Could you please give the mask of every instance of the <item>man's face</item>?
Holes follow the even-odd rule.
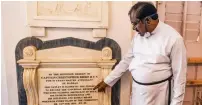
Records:
[[[130,16],[130,19],[133,26],[133,30],[136,30],[141,36],[145,36],[144,35],[146,32],[145,28],[145,24],[144,24],[142,20],[141,22],[141,20],[137,18],[137,14],[138,12],[137,11],[133,11]]]
[[[133,24],[133,29],[137,31],[141,36],[145,36],[144,35],[146,32],[145,28],[145,24],[140,20],[136,18],[132,18],[131,20],[132,26]]]

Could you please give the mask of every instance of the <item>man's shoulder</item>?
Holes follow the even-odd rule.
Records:
[[[182,35],[175,29],[171,26],[165,23],[164,22],[164,26],[163,30],[164,34],[166,34],[169,38],[176,39],[181,39],[182,38],[183,39]]]
[[[176,42],[180,40],[181,41],[183,41],[183,38],[179,32],[171,26],[165,23],[163,23],[160,33],[161,34],[161,38],[163,39],[165,43],[167,43],[168,46],[173,46]]]

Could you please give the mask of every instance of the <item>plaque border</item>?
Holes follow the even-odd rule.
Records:
[[[18,60],[23,59],[23,49],[28,46],[34,46],[39,50],[54,48],[66,46],[72,46],[84,48],[97,50],[101,52],[104,47],[110,47],[112,50],[112,59],[116,59],[117,61],[115,65],[117,65],[121,59],[121,49],[117,42],[109,38],[103,38],[99,40],[96,42],[89,41],[81,39],[70,37],[58,39],[43,41],[38,38],[34,37],[27,37],[19,41],[16,47],[15,51],[16,69],[17,77],[18,95],[19,105],[27,105],[27,101],[26,94],[23,84],[23,67],[18,64],[17,62]],[[112,87],[111,104],[112,105],[120,105],[120,81],[122,80],[120,80]],[[113,69],[115,67],[114,65]]]

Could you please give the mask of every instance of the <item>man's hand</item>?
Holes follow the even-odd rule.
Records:
[[[98,92],[105,92],[105,89],[108,85],[103,81],[101,82],[94,87],[93,90],[98,89]]]

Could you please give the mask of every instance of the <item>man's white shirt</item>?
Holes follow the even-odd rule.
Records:
[[[172,74],[173,74],[173,81],[174,79],[173,86],[173,96],[171,100],[171,105],[182,105],[182,102],[184,98],[186,81],[187,63],[186,49],[184,43],[182,36],[174,29],[170,26],[160,21],[159,21],[158,25],[152,33],[148,35],[148,34],[144,36],[143,37],[138,34],[135,35],[131,44],[131,47],[128,52],[124,57],[109,75],[105,78],[104,82],[110,86],[113,86],[127,70],[129,70],[136,81],[144,83],[150,83],[163,80],[167,78]]]

